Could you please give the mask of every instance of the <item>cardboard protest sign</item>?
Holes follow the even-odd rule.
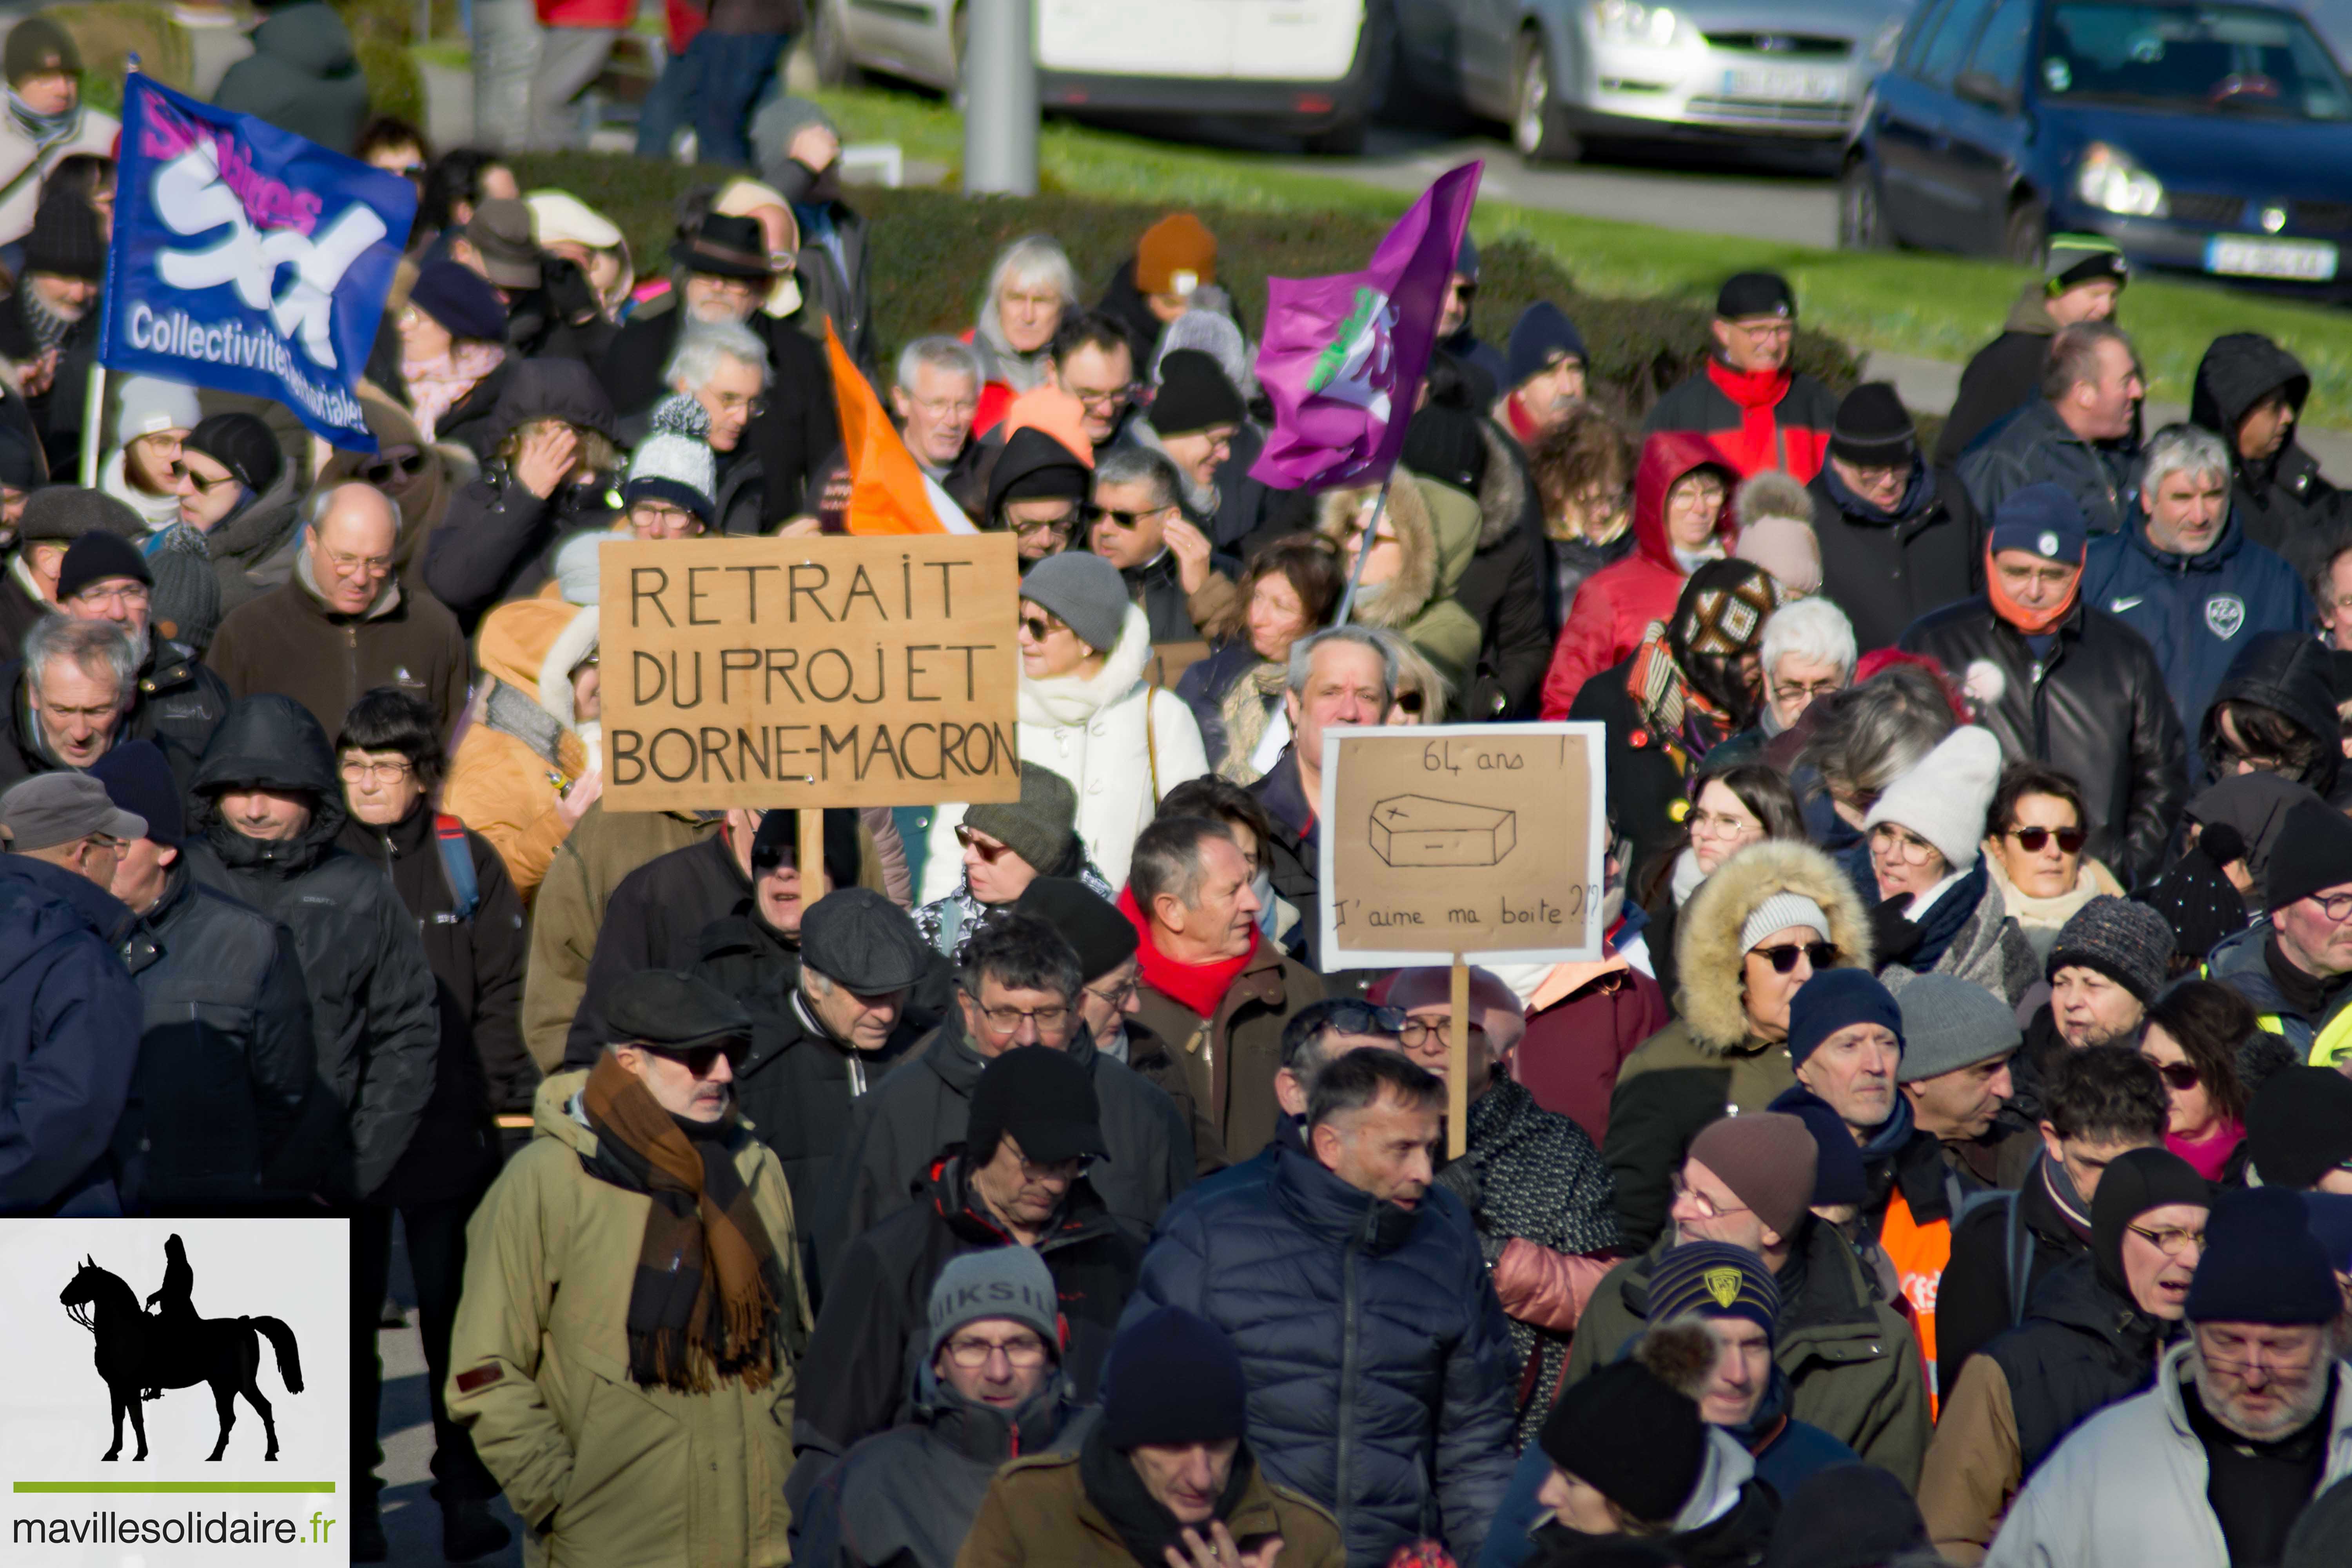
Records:
[[[1459,954],[1518,962],[1593,960],[1601,955],[1605,831],[1601,725],[1575,722],[1325,730],[1319,824],[1323,955],[1336,967],[1446,963]]]
[[[1017,800],[1020,789],[1016,733],[1018,574],[1013,536],[1003,534],[609,542],[600,548],[602,691],[606,810],[814,807]]]

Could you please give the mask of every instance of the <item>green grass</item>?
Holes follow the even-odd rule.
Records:
[[[1540,211],[1490,199],[1481,201],[1473,228],[1483,244],[1508,236],[1522,236],[1553,256],[1584,292],[1708,302],[1726,274],[1766,267],[1790,277],[1809,323],[1856,346],[1959,362],[1994,336],[2029,274],[2019,268],[1955,257],[1845,252]],[[1129,201],[1310,213],[1323,211],[1388,216],[1402,212],[1411,198],[1340,178],[1300,173],[1276,156],[1186,147],[1048,120],[1040,137],[1040,181],[1048,190]],[[2241,330],[2266,333],[2294,351],[2313,373],[2312,424],[2352,426],[2352,312],[2260,299],[2204,285],[2140,278],[2126,293],[2122,321],[2139,348],[2156,398],[2186,404],[2197,362],[2214,336]],[[949,105],[910,93],[833,89],[817,94],[852,141],[897,141],[911,156],[961,166],[962,121]]]

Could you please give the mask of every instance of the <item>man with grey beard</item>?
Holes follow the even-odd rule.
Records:
[[[231,696],[219,676],[200,661],[201,648],[174,639],[169,624],[160,633],[152,620],[154,591],[150,565],[133,543],[111,531],[94,531],[79,537],[67,551],[58,574],[58,607],[71,620],[109,622],[121,628],[132,644],[136,674],[127,692],[128,714],[116,739],[152,739],[164,754],[184,791],[194,773],[195,765],[228,709]]]
[[[2345,1306],[2325,1249],[2311,1233],[2304,1199],[2282,1189],[2263,1187],[2230,1193],[2213,1205],[2202,1237],[2180,1230],[2147,1238],[2171,1256],[2202,1248],[2185,1308],[2190,1335],[2162,1357],[2154,1389],[2110,1407],[2075,1430],[2034,1474],[1993,1542],[1986,1568],[2220,1568],[2281,1563],[2293,1525],[2316,1493],[2352,1471],[2352,1386],[2337,1359],[2335,1328]]]

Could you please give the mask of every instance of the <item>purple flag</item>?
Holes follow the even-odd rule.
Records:
[[[1384,479],[1398,458],[1436,333],[1455,259],[1476,195],[1484,163],[1473,161],[1441,175],[1386,236],[1363,271],[1301,279],[1270,279],[1267,325],[1256,363],[1257,375],[1275,405],[1275,424],[1250,477],[1284,489],[1323,489]]]

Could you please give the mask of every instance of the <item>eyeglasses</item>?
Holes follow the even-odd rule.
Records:
[[[1689,830],[1692,837],[1729,837],[1751,832],[1762,832],[1761,825],[1753,819],[1694,808],[1689,816]]]
[[[1871,830],[1869,841],[1874,853],[1883,851],[1894,858],[1913,865],[1927,865],[1939,853],[1935,847],[1905,832],[1892,824],[1881,823]]]
[[[1001,1033],[1010,1033],[1018,1029],[1024,1019],[1034,1022],[1041,1033],[1057,1029],[1068,1019],[1071,1010],[1067,1005],[1050,1005],[1029,1009],[1023,1009],[1007,1005],[982,1006],[974,1000],[975,1006],[992,1029]]]
[[[2169,1089],[2185,1091],[2197,1088],[2201,1081],[2200,1073],[2194,1065],[2187,1062],[2159,1062],[2151,1058],[2145,1058],[2153,1065]]]
[[[1012,530],[1017,537],[1024,538],[1041,534],[1060,538],[1067,538],[1078,519],[1074,513],[1048,520],[1012,521]]]
[[[1671,1177],[1672,1200],[1675,1205],[1687,1204],[1701,1218],[1719,1218],[1732,1214],[1752,1212],[1744,1205],[1724,1205],[1686,1184],[1681,1174],[1677,1173]]]
[[[920,398],[908,394],[909,402],[930,416],[936,418],[947,417],[970,418],[976,414],[978,404],[976,395],[971,397]]]
[[[2158,1231],[2126,1224],[2126,1229],[2147,1240],[2167,1257],[2177,1257],[2193,1248],[2201,1248],[2205,1238],[2204,1231],[2168,1227]]]
[[[1809,701],[1843,690],[1844,683],[1841,680],[1832,679],[1811,682],[1785,681],[1775,679],[1770,681],[1772,692],[1777,697],[1801,697]]]
[[[1451,1016],[1408,1020],[1407,1030],[1419,1029],[1422,1038],[1408,1048],[1418,1048],[1423,1045],[1442,1049],[1451,1045]],[[1480,1040],[1487,1038],[1487,1032],[1483,1026],[1474,1022],[1469,1026],[1469,1035]]]
[[[2081,852],[2086,842],[2087,833],[2079,826],[2053,830],[2041,826],[2006,829],[2005,836],[2015,839],[2021,848],[2029,853],[2039,853],[2046,847],[2054,835],[2057,846],[2063,854],[2074,855]]]
[[[2306,901],[2321,910],[2331,922],[2340,923],[2352,916],[2352,893],[2339,893],[2331,895],[2312,894]]]
[[[1036,616],[1023,616],[1019,623],[1020,627],[1034,642],[1042,643],[1059,632],[1070,630],[1065,624]]]
[[[1115,990],[1106,990],[1090,986],[1085,988],[1087,994],[1115,1009],[1123,1010],[1128,1003],[1140,993],[1140,977],[1131,977]]]
[[[1466,303],[1474,300],[1478,293],[1479,286],[1475,281],[1463,280],[1455,280],[1450,286],[1454,294]]]
[[[335,550],[330,549],[323,552],[331,571],[339,577],[366,576],[380,577],[389,574],[394,564],[391,556],[360,556]]]
[[[984,1368],[994,1355],[1002,1353],[1014,1370],[1030,1370],[1041,1365],[1046,1357],[1046,1346],[1034,1334],[1022,1334],[1003,1342],[961,1337],[950,1340],[945,1349],[952,1363],[967,1372]]]
[[[966,826],[960,824],[953,829],[956,839],[961,847],[975,851],[984,862],[992,864],[1003,856],[1013,852],[1008,845],[981,837]]]
[[[216,478],[207,478],[183,465],[175,466],[175,475],[184,479],[201,494],[208,496],[214,490],[224,486],[240,483],[235,475],[226,474]]]
[[[341,777],[347,783],[356,784],[377,779],[386,783],[396,783],[413,773],[414,764],[405,760],[380,761],[363,758],[353,758],[343,761],[340,767]]]
[[[1839,952],[1832,943],[1824,941],[1807,943],[1789,943],[1758,947],[1750,950],[1750,954],[1766,960],[1777,974],[1792,973],[1799,956],[1802,954],[1815,973],[1832,967]]]
[[[1117,407],[1130,401],[1138,389],[1138,384],[1132,383],[1120,387],[1098,391],[1093,391],[1076,386],[1070,386],[1065,389],[1089,411],[1098,408]]]
[[[95,605],[120,605],[126,608],[135,609],[148,605],[151,601],[151,589],[145,584],[127,582],[118,586],[110,587],[94,585],[83,588],[71,596],[75,602]]]

